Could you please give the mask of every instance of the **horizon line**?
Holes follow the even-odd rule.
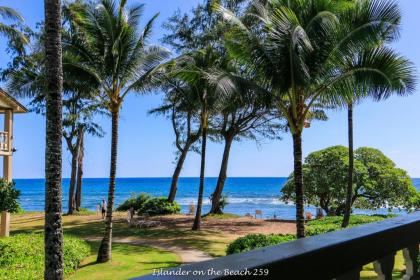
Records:
[[[227,179],[232,178],[266,178],[274,179],[281,178],[287,178],[290,176],[228,176]],[[139,177],[128,177],[122,176],[124,177],[116,177],[116,179],[160,179],[164,178],[167,179],[167,178],[171,179],[173,177],[171,176],[161,176]],[[40,177],[38,178],[13,178],[13,180],[45,180],[45,178]],[[109,177],[83,177],[83,179],[109,179]],[[185,178],[188,179],[199,178],[199,176],[180,176],[179,179]],[[218,176],[205,176],[205,178],[214,178],[218,179]],[[420,177],[409,176],[411,180],[412,179],[420,179]],[[70,179],[70,177],[63,177],[62,180],[65,179]]]

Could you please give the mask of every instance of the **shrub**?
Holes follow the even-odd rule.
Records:
[[[0,239],[0,279],[44,279],[44,238],[43,234],[19,234],[8,238]],[[90,252],[90,247],[86,242],[78,238],[70,236],[64,236],[64,272],[66,277],[77,269],[82,259],[88,256]]]
[[[145,201],[142,205],[138,211],[138,214],[147,214],[151,216],[160,215],[174,214],[179,213],[181,208],[180,207],[178,203],[174,202],[170,202],[164,197],[158,197],[156,198],[150,198]]]
[[[270,234],[272,235],[256,234],[249,234],[239,238],[229,244],[226,250],[226,254],[228,255],[242,252],[246,252],[258,248],[284,243],[295,239],[295,236],[291,235],[278,235]]]
[[[144,193],[140,193],[139,195],[133,194],[132,194],[130,198],[117,207],[116,211],[126,211],[133,207],[135,211],[138,211],[146,200],[147,200],[151,197],[148,194]]]
[[[20,191],[15,188],[15,183],[13,182],[9,182],[1,178],[0,181],[0,212],[5,211],[7,211],[11,213],[18,213],[21,209],[21,208],[18,202],[18,199],[20,195]]]
[[[340,216],[327,216],[322,219],[309,221],[307,224],[306,231],[307,235],[310,236],[321,234],[341,229],[342,217]],[[359,226],[360,225],[380,221],[386,218],[393,217],[393,215],[374,215],[370,216],[366,215],[352,215],[350,220],[349,227]]]
[[[226,252],[228,255],[231,254],[249,251],[258,248],[275,245],[294,240],[295,239],[295,235],[278,235],[250,234],[237,239],[228,245]],[[339,230],[341,229],[342,217],[336,216],[331,217],[326,217],[322,219],[309,221],[307,224],[306,229],[307,236],[311,236]],[[381,221],[381,220],[395,216],[396,215],[374,215],[370,216],[364,215],[353,215],[351,217],[349,226],[351,227],[373,222]]]

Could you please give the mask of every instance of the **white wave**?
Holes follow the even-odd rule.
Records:
[[[263,204],[270,205],[282,205],[286,204],[278,198],[259,198],[247,197],[243,198],[235,197],[228,197],[228,204],[252,204],[259,205]],[[187,197],[185,198],[180,198],[176,200],[180,205],[187,205],[196,204],[197,200],[197,198],[193,197]],[[203,199],[203,205],[210,205],[211,203],[209,199],[207,198],[208,199]]]

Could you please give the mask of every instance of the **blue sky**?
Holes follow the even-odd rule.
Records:
[[[121,114],[119,152],[117,175],[121,177],[164,177],[171,176],[174,167],[173,163],[174,159],[173,133],[169,122],[161,117],[148,116],[146,111],[159,105],[162,97],[162,93],[154,92],[149,95],[138,96],[132,93],[125,102]],[[355,108],[355,147],[366,146],[379,148],[400,167],[406,169],[412,177],[420,177],[420,150],[419,146],[420,132],[420,89],[410,97],[393,97],[381,103],[366,101]],[[229,176],[286,176],[292,171],[292,143],[290,135],[285,134],[282,141],[266,141],[259,143],[244,141],[233,145],[230,159]],[[14,178],[42,178],[44,174],[45,120],[41,116],[32,113],[15,116],[15,146],[18,150],[14,157]],[[310,129],[305,130],[303,146],[305,156],[313,151],[337,144],[346,145],[347,134],[346,111],[330,111],[328,122],[315,122]],[[418,36],[420,1],[399,0],[403,15],[403,28],[400,41],[394,45],[396,50],[414,62],[417,68],[420,64],[419,40]],[[110,120],[105,118],[99,120],[107,134],[101,139],[88,137],[86,143],[85,177],[107,177],[109,172],[110,144]],[[160,26],[178,7],[182,11],[190,11],[200,0],[142,0],[146,5],[144,18],[147,19],[157,12],[161,12],[152,37],[156,44],[165,32]],[[42,0],[1,0],[0,4],[15,8],[24,16],[27,24],[32,27],[44,17]],[[206,176],[217,176],[223,147],[221,144],[209,143]],[[199,158],[197,154],[190,153],[181,175],[194,177],[199,175]],[[63,177],[68,177],[70,172],[70,156],[64,148],[63,165]],[[8,59],[4,49],[4,43],[0,44],[0,65],[4,66]]]

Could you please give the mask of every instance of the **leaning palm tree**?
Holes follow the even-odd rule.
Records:
[[[61,197],[62,193],[61,183],[62,171],[62,92],[63,76],[62,71],[61,28],[61,0],[45,0],[45,51],[46,55],[45,76],[47,81],[46,88],[46,139],[45,162],[45,181],[46,187],[45,194],[45,270],[44,279],[64,279],[63,244],[63,232],[61,219],[62,205]]]
[[[111,259],[112,227],[118,144],[118,126],[121,107],[126,96],[133,92],[145,92],[152,88],[157,82],[153,77],[157,70],[159,64],[170,54],[167,50],[157,46],[149,46],[147,42],[151,33],[152,25],[158,14],[148,21],[143,30],[139,31],[139,22],[144,5],[136,5],[130,8],[126,7],[127,1],[123,0],[118,2],[110,0],[102,0],[92,4],[75,3],[72,8],[73,19],[85,36],[79,40],[73,42],[65,49],[79,60],[73,63],[74,68],[94,78],[98,86],[99,92],[97,99],[110,114],[112,118],[110,175],[107,210],[105,225],[105,233],[99,248],[97,262],[106,262]]]
[[[259,85],[261,92],[274,95],[276,99],[276,106],[287,119],[289,129],[293,139],[294,173],[297,238],[305,237],[304,202],[304,194],[302,170],[302,133],[309,113],[316,104],[333,104],[338,100],[351,100],[354,94],[353,89],[362,85],[378,94],[388,93],[391,89],[389,81],[397,82],[400,76],[396,72],[407,71],[400,63],[405,60],[386,47],[371,47],[370,39],[384,23],[388,23],[388,9],[391,4],[387,1],[364,0],[356,2],[353,9],[368,4],[367,17],[361,18],[348,33],[342,31],[343,19],[341,13],[337,8],[340,1],[322,0],[288,1],[284,0],[255,1],[246,17],[254,19],[251,26],[228,10],[216,5],[216,9],[235,27],[226,37],[227,47],[231,55],[245,65],[247,70],[260,76],[262,81]],[[349,54],[354,54],[357,49],[358,60],[348,61]],[[409,78],[405,83],[409,85],[414,82]]]
[[[218,83],[220,80],[221,75],[218,74],[221,69],[226,69],[228,62],[225,56],[209,45],[206,49],[198,50],[182,56],[174,61],[178,64],[175,69],[171,71],[173,76],[185,82],[193,91],[193,98],[199,102],[199,110],[201,134],[201,154],[200,173],[199,188],[196,212],[192,230],[199,230],[201,227],[201,218],[204,187],[207,137],[208,139],[209,120],[210,116],[221,110],[224,90]]]

